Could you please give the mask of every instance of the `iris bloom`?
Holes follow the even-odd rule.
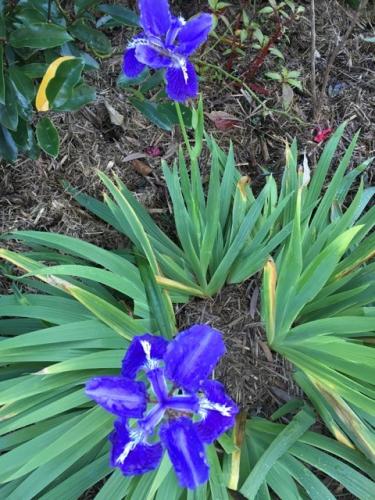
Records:
[[[226,393],[222,383],[207,379],[225,351],[221,333],[205,325],[195,325],[179,334],[174,340],[169,342],[163,338],[148,334],[134,337],[123,360],[121,376],[104,376],[91,379],[86,385],[86,394],[108,411],[117,416],[110,439],[112,446],[110,464],[114,467],[119,467],[124,475],[142,474],[157,468],[162,458],[163,448],[167,450],[181,486],[193,489],[208,480],[209,468],[205,454],[205,445],[211,443],[234,424],[237,407]]]
[[[181,17],[175,18],[170,12],[168,0],[139,0],[140,22],[143,31],[132,39],[124,55],[123,68],[125,75],[131,78],[136,77],[143,71],[146,66],[155,69],[166,68],[166,90],[169,97],[173,100],[182,102],[197,95],[198,91],[198,79],[193,65],[188,58],[205,42],[212,27],[213,19],[211,14],[202,13],[186,21]]]

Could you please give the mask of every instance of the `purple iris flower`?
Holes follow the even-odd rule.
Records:
[[[150,334],[134,337],[123,360],[121,376],[105,376],[92,378],[86,385],[86,394],[108,411],[117,416],[110,439],[112,446],[110,464],[114,467],[119,467],[125,476],[140,474],[156,469],[162,459],[163,447],[167,450],[181,486],[192,489],[207,481],[209,476],[209,467],[205,454],[205,445],[211,443],[227,430],[233,426],[238,409],[236,405],[226,393],[222,383],[207,379],[226,350],[221,333],[205,325],[195,325],[178,334],[172,342]],[[142,381],[136,379],[140,374]]]
[[[181,17],[176,18],[171,14],[167,0],[139,0],[140,22],[143,31],[131,40],[124,55],[123,68],[125,75],[131,78],[137,77],[147,66],[153,69],[166,68],[166,90],[169,97],[173,100],[182,102],[197,95],[198,91],[198,79],[193,65],[188,59],[206,40],[213,24],[213,18],[210,14],[202,13],[186,21]]]

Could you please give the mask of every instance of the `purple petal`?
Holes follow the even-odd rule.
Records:
[[[115,424],[115,429],[109,437],[112,444],[110,463],[111,467],[119,467],[124,475],[133,475],[142,474],[155,469],[159,464],[162,456],[163,450],[160,443],[150,444],[131,435],[128,430],[124,421],[117,421]]]
[[[187,60],[185,68],[169,68],[166,72],[166,79],[167,83],[166,90],[168,95],[171,99],[179,102],[183,102],[190,98],[196,97],[198,90],[198,79],[193,65]]]
[[[170,421],[169,423],[162,426],[160,433],[161,439],[168,451],[169,457],[173,465],[181,487],[193,489],[206,482],[209,477],[209,467],[205,457],[204,446],[199,438],[192,422],[190,419],[184,417],[179,419]]]
[[[176,411],[181,411],[195,413],[199,412],[199,398],[193,394],[191,395],[175,396],[170,398],[165,402],[165,406]]]
[[[175,50],[175,48],[174,43],[179,32],[185,22],[183,18],[181,17],[177,18],[172,16],[172,20],[171,25],[166,35],[165,42],[166,47],[170,49]]]
[[[181,29],[178,34],[177,39],[179,43],[178,48],[178,52],[186,56],[190,55],[198,49],[207,39],[213,25],[213,17],[211,14],[203,13],[190,19]]]
[[[139,428],[143,429],[147,434],[153,434],[154,431],[157,425],[159,424],[163,417],[165,412],[165,407],[162,405],[156,404],[143,419],[139,420],[138,423]]]
[[[180,333],[169,345],[166,353],[164,357],[167,377],[175,382],[179,386],[190,392],[194,392],[198,390],[202,382],[207,379],[219,360],[225,352],[225,346],[220,332],[206,325],[195,325],[190,328]]]
[[[223,433],[232,427],[235,422],[235,416],[238,412],[238,408],[231,398],[226,394],[224,386],[220,382],[214,381],[206,381],[201,385],[206,397],[201,400],[199,413],[203,416],[203,419],[195,424],[197,432],[201,440],[206,443],[211,443]]]
[[[152,386],[153,391],[155,395],[159,402],[163,402],[168,396],[168,390],[165,379],[164,374],[164,369],[160,368],[156,368],[147,372],[147,376]]]
[[[130,344],[122,363],[122,370],[121,372],[124,377],[135,378],[138,372],[142,367],[147,370],[150,369],[155,368],[155,360],[162,360],[168,345],[168,341],[161,337],[148,334],[134,337]],[[150,359],[148,359],[148,355],[146,353],[149,349]]]
[[[130,78],[134,78],[138,76],[144,69],[145,65],[139,61],[136,57],[136,48],[128,48],[124,54],[122,68],[125,75]]]
[[[121,377],[104,376],[90,379],[86,384],[85,391],[86,395],[95,401],[109,412],[119,416],[138,418],[142,417],[147,405],[146,396],[146,387],[144,383]]]
[[[140,13],[140,23],[144,30],[149,35],[162,36],[166,34],[170,27],[172,19],[168,4],[168,0],[140,0],[138,1]]]
[[[136,47],[136,58],[142,63],[154,69],[158,69],[168,67],[171,63],[170,57],[160,54],[160,52],[153,48],[149,46],[145,45],[140,45]]]

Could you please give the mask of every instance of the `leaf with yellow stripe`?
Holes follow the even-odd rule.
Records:
[[[47,87],[50,82],[55,76],[57,71],[61,64],[68,60],[75,59],[73,56],[63,56],[54,60],[48,67],[46,72],[43,77],[38,90],[35,103],[37,111],[41,112],[45,112],[49,110],[49,102],[46,93]]]

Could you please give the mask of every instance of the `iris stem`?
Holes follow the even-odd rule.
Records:
[[[175,105],[178,118],[181,131],[187,150],[190,156],[191,156],[192,151],[188,136],[180,105],[179,102],[175,101]]]

